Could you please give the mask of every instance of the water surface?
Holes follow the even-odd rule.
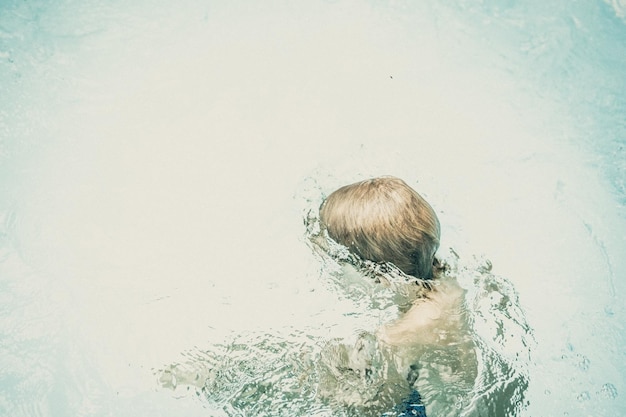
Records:
[[[157,371],[249,335],[330,339],[351,336],[358,319],[372,324],[381,317],[363,314],[354,319],[355,304],[339,297],[335,288],[319,280],[320,263],[307,244],[303,220],[322,192],[367,177],[389,173],[406,179],[430,200],[443,223],[443,247],[453,247],[464,261],[482,253],[494,263],[494,273],[513,282],[537,343],[529,367],[526,415],[625,415],[624,346],[625,155],[626,7],[621,1],[483,2],[476,4],[464,1],[386,2],[317,1],[296,5],[281,1],[259,3],[186,0],[182,2],[3,2],[0,6],[0,220],[0,414],[10,416],[125,415],[223,415],[193,391],[162,389]]]

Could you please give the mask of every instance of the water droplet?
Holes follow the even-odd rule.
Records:
[[[588,401],[591,397],[588,391],[583,391],[577,396],[577,400],[581,402]]]
[[[618,396],[618,392],[616,388],[613,384],[609,383],[607,383],[602,386],[601,392],[600,390],[599,394],[601,395],[605,398],[610,399],[614,399]]]
[[[464,406],[465,404],[462,397],[459,396],[456,400],[455,405],[457,409],[457,410],[461,410]]]
[[[584,371],[586,371],[589,369],[590,365],[590,361],[586,356],[582,355],[579,354],[578,356],[579,362],[577,363],[577,367]]]

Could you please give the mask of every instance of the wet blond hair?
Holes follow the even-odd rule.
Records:
[[[429,279],[433,277],[433,268],[434,256],[439,246],[440,232],[440,225],[436,214],[428,202],[402,180],[394,177],[379,177],[344,186],[330,194],[320,208],[320,218],[322,226],[331,238],[362,258],[376,262],[388,262],[393,264],[403,272],[418,278]]]

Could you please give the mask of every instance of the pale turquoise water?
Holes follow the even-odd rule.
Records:
[[[226,412],[192,389],[163,390],[157,371],[174,363],[210,363],[211,354],[237,337],[270,359],[279,354],[257,348],[263,342],[281,343],[287,359],[317,340],[353,336],[355,329],[371,326],[385,314],[342,298],[333,286],[320,281],[320,262],[304,241],[303,213],[320,197],[315,192],[373,175],[393,174],[412,182],[441,214],[444,246],[453,246],[465,261],[480,253],[492,260],[495,273],[513,281],[536,342],[528,370],[527,408],[521,416],[617,416],[626,414],[624,324],[626,133],[626,5],[621,1],[453,1],[395,2],[315,1],[297,5],[286,1],[256,2],[186,1],[176,2],[88,2],[3,1],[0,15],[0,416],[53,416],[222,415],[239,407],[225,398]],[[307,409],[307,394],[287,396],[296,411],[277,411],[275,416]],[[272,368],[263,362],[252,376]],[[215,388],[215,396],[238,392]]]

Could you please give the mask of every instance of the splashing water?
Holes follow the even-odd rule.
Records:
[[[369,262],[361,262],[331,240],[326,240],[320,253],[322,269],[317,281],[326,282],[330,290],[349,304],[343,313],[351,322],[348,336],[330,336],[327,326],[307,328],[305,332],[292,330],[288,335],[248,333],[239,334],[230,342],[160,371],[161,384],[170,389],[190,388],[229,415],[274,415],[278,412],[297,415],[324,413],[349,416],[386,415],[416,388],[421,394],[429,414],[438,416],[479,415],[515,415],[524,407],[533,338],[520,307],[517,294],[510,283],[490,273],[491,265],[486,259],[470,265],[460,266],[456,253],[448,258],[446,275],[457,278],[467,289],[465,317],[469,318],[470,325],[463,337],[454,337],[442,328],[439,343],[432,345],[413,344],[398,349],[379,343],[375,335],[377,326],[396,317],[406,298],[413,300],[415,295],[404,294],[403,288],[419,287],[415,281],[392,266],[384,268]],[[313,243],[320,240],[318,220],[313,214],[315,207],[309,207],[306,226],[308,237]],[[344,264],[355,262],[359,265],[360,272]],[[317,203],[323,194],[317,197],[307,201]],[[335,323],[342,317],[337,315]]]

